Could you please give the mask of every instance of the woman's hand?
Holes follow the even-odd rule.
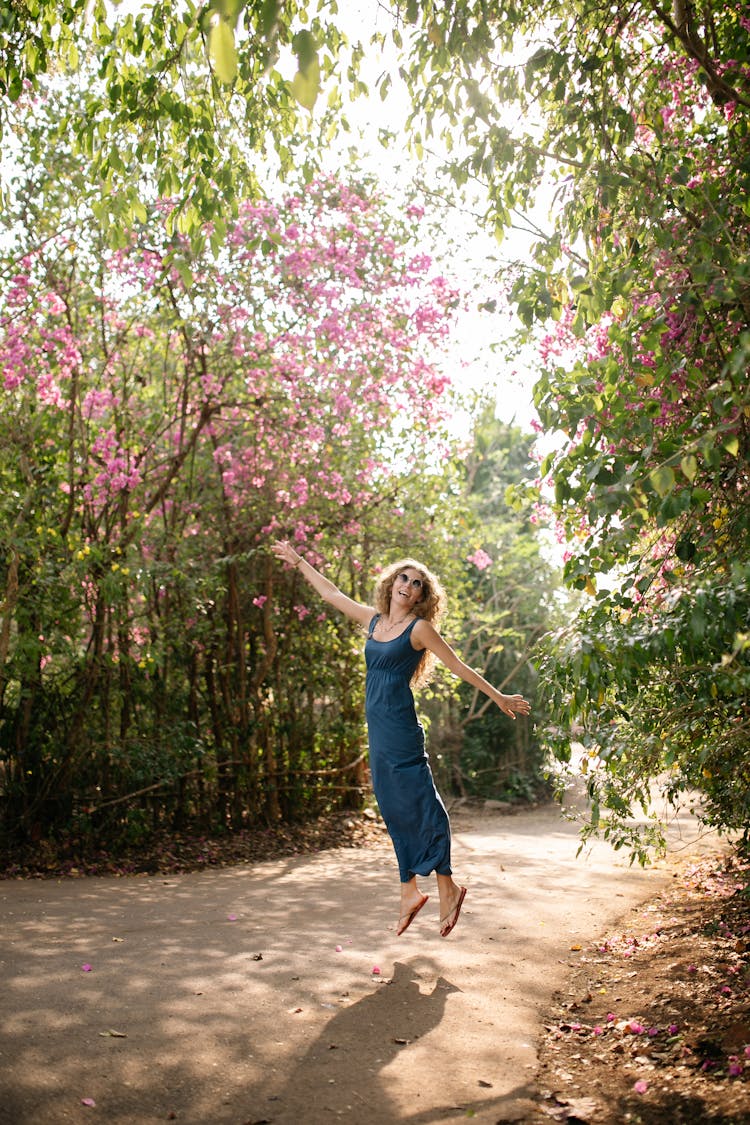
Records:
[[[298,566],[302,560],[302,557],[287,540],[277,540],[272,543],[271,548],[276,557],[294,567]]]
[[[519,714],[525,716],[530,713],[530,704],[519,694],[509,695],[505,695],[501,693],[498,705],[503,712],[514,720]]]

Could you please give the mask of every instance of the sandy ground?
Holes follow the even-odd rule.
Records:
[[[0,882],[0,1123],[10,1125],[55,1125],[62,1122],[150,1123],[173,1120],[190,1125],[325,1125],[338,1119],[361,1125],[400,1123],[537,1121],[537,1038],[551,999],[579,955],[575,948],[605,931],[660,888],[670,876],[669,860],[643,871],[603,844],[577,858],[577,829],[554,806],[512,815],[453,813],[455,877],[470,888],[459,923],[447,940],[438,936],[438,900],[433,880],[422,881],[431,899],[405,936],[396,938],[397,875],[389,839],[371,849],[351,849],[184,875]],[[716,840],[700,838],[688,817],[672,824],[671,845],[677,854],[717,850]]]

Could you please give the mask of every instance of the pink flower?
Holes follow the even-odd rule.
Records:
[[[492,559],[483,549],[479,548],[472,554],[467,556],[467,561],[473,564],[481,571],[492,565]]]
[[[65,311],[65,305],[59,295],[51,292],[46,295],[46,302],[51,315],[59,315]]]
[[[267,600],[267,595],[260,595],[252,599],[252,604],[261,609]]]

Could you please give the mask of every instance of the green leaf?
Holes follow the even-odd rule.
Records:
[[[702,506],[708,503],[711,498],[711,492],[704,488],[697,487],[692,490],[692,496],[691,494],[692,501],[695,505]]]
[[[292,93],[296,101],[304,108],[312,112],[320,90],[320,68],[315,38],[309,31],[303,30],[294,36],[293,45],[298,61],[298,69],[292,81]]]
[[[260,24],[262,33],[267,40],[275,37],[279,15],[281,10],[281,0],[263,0],[260,9]]]
[[[237,76],[237,55],[233,31],[227,22],[219,17],[212,25],[209,34],[208,42],[209,52],[217,77],[225,84],[231,84]]]
[[[737,456],[739,451],[739,441],[736,436],[732,436],[723,440],[723,448],[733,456]]]
[[[649,473],[649,479],[652,485],[659,496],[663,498],[675,486],[675,476],[674,472],[671,468],[663,466]]]
[[[697,473],[698,467],[698,462],[696,457],[692,454],[688,454],[681,459],[680,466],[683,473],[688,480],[692,483]]]
[[[684,538],[676,542],[675,551],[677,558],[684,562],[691,562],[695,557],[697,550],[696,546],[690,539]]]
[[[317,52],[318,46],[314,35],[307,29],[303,29],[294,35],[292,42],[292,48],[297,58],[298,66],[298,70],[304,74],[314,63],[317,63]]]

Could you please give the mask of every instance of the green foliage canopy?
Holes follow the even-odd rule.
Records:
[[[157,197],[173,199],[175,228],[200,242],[205,221],[230,218],[241,200],[268,186],[269,172],[287,175],[300,170],[312,153],[302,144],[321,83],[334,75],[344,39],[335,22],[336,4],[322,6],[319,14],[309,19],[306,5],[297,2],[216,0],[204,5],[168,0],[114,8],[100,0],[14,0],[0,12],[0,138],[21,137],[24,119],[33,112],[38,97],[51,97],[72,79],[79,94],[57,117],[60,136],[72,139],[74,151],[87,161],[101,194],[99,218],[113,239],[143,216],[143,204]],[[330,93],[332,107],[339,104],[333,82]]]
[[[552,748],[568,758],[572,729],[580,732],[592,802],[591,826],[639,852],[639,828],[626,818],[656,777],[666,777],[665,793],[698,790],[706,818],[719,827],[748,831],[750,748],[747,727],[750,533],[749,481],[750,241],[750,20],[742,3],[660,4],[523,3],[492,10],[484,3],[400,4],[415,129],[456,143],[452,171],[457,185],[478,181],[487,192],[487,218],[500,235],[545,192],[552,201],[546,234],[538,230],[531,269],[517,269],[511,279],[511,296],[528,334],[540,339],[536,403],[543,428],[557,439],[542,466],[542,482],[513,490],[514,499],[546,503],[568,541],[566,580],[596,600],[571,627],[550,639],[539,668],[553,702]]]
[[[145,833],[157,825],[196,823],[219,830],[265,819],[292,818],[358,800],[363,779],[360,641],[345,624],[321,613],[295,573],[284,574],[268,551],[269,536],[290,535],[313,561],[328,560],[333,578],[354,596],[367,597],[375,560],[397,539],[416,551],[430,533],[421,517],[446,490],[446,471],[438,472],[449,381],[435,364],[452,318],[457,294],[414,243],[423,213],[417,206],[396,213],[370,184],[317,180],[275,201],[245,202],[217,245],[200,252],[165,221],[170,205],[157,203],[115,249],[102,236],[85,171],[41,118],[28,121],[16,211],[7,220],[15,241],[5,264],[9,279],[0,310],[0,457],[3,597],[0,607],[0,753],[2,757],[4,830],[15,839],[56,832]],[[165,790],[149,819],[142,794]],[[61,191],[61,168],[72,170]]]
[[[466,554],[465,583],[460,595],[461,649],[465,659],[502,690],[519,691],[533,702],[533,723],[508,723],[487,698],[462,683],[458,699],[452,701],[452,729],[461,732],[460,755],[454,750],[452,774],[462,793],[498,797],[533,797],[543,791],[543,756],[537,732],[544,726],[546,711],[546,686],[540,687],[530,657],[540,636],[551,628],[557,617],[555,601],[556,570],[543,556],[537,527],[524,512],[513,511],[505,502],[506,489],[529,475],[533,468],[532,437],[496,419],[494,403],[476,409],[471,446],[463,462],[467,529],[471,550]]]

